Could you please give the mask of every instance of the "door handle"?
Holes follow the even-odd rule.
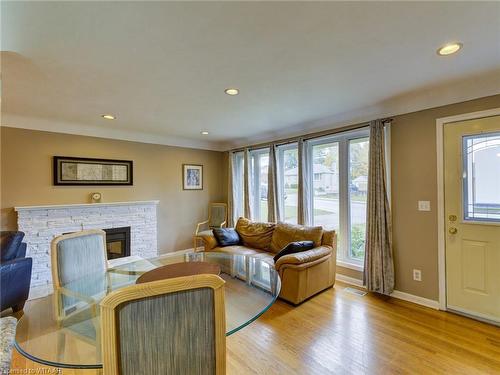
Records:
[[[458,230],[456,227],[450,227],[448,231],[450,235],[451,234],[453,235],[455,234],[459,231]]]

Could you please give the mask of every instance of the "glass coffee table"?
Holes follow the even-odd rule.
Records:
[[[31,360],[45,365],[63,368],[93,369],[102,368],[100,340],[100,314],[99,303],[104,296],[115,290],[134,284],[141,275],[156,268],[171,264],[189,262],[203,262],[216,263],[221,269],[220,277],[225,280],[226,336],[233,334],[256,319],[270,307],[279,295],[281,285],[279,277],[273,266],[262,259],[251,256],[229,254],[220,252],[200,252],[202,253],[171,254],[149,259],[143,259],[111,268],[105,273],[101,272],[65,285],[63,290],[57,291],[46,297],[32,301],[19,321],[17,329],[15,346],[20,353]]]

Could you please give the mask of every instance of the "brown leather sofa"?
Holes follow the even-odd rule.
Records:
[[[203,240],[205,251],[216,251],[247,255],[260,258],[274,266],[278,272],[281,279],[282,286],[280,294],[281,298],[295,305],[334,285],[335,281],[336,259],[336,231],[326,231],[319,227],[308,227],[283,223],[264,223],[254,222],[240,217],[235,228],[242,241],[242,245],[219,247],[215,237],[208,231],[200,234]],[[313,241],[315,245],[313,249],[299,253],[284,255],[274,264],[273,257],[290,242],[301,241],[305,240]]]

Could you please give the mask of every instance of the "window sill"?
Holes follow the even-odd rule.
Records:
[[[336,264],[341,267],[350,269],[355,270],[360,272],[364,272],[364,267],[362,264],[358,264],[351,262],[343,260],[337,260]]]

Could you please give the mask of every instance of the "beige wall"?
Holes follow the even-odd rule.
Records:
[[[500,107],[500,95],[493,96],[393,117],[391,136],[391,178],[392,200],[393,234],[396,280],[396,289],[400,291],[438,301],[438,241],[437,218],[437,161],[436,138],[436,119],[466,113]],[[362,279],[363,273],[337,266],[337,272],[350,277]],[[417,211],[418,200],[429,200],[431,204],[431,212]],[[422,282],[413,281],[413,269],[420,269],[422,273]]]
[[[438,301],[438,241],[437,218],[437,161],[436,138],[436,119],[466,113],[500,107],[500,95],[493,96],[393,117],[391,136],[391,180],[394,254],[395,258],[396,290]],[[359,279],[363,278],[363,273],[341,267],[337,267],[337,272],[347,276]],[[418,200],[429,200],[431,204],[431,212],[417,211]],[[413,281],[413,269],[420,269],[422,273],[422,282]]]
[[[98,191],[102,193],[104,202],[135,200],[159,200],[158,215],[158,233],[159,251],[168,252],[192,247],[192,235],[196,223],[206,218],[208,202],[225,199],[222,167],[223,153],[124,141],[2,127],[1,132],[1,229],[16,229],[16,213],[12,210],[14,206],[51,204],[88,203],[90,192]],[[52,186],[52,159],[54,155],[120,159],[129,159],[134,161],[134,185],[117,187],[95,186],[90,187]],[[204,164],[204,189],[200,191],[182,191],[182,167],[183,163]]]
[[[438,270],[437,187],[436,119],[449,116],[500,107],[500,95],[484,98],[403,115],[394,117],[391,136],[392,170],[392,197],[393,237],[395,253],[396,281],[396,289],[408,293],[435,300],[438,300]],[[417,211],[417,200],[429,200],[431,204],[431,212]],[[413,281],[412,271],[415,267],[422,270],[422,282]]]

